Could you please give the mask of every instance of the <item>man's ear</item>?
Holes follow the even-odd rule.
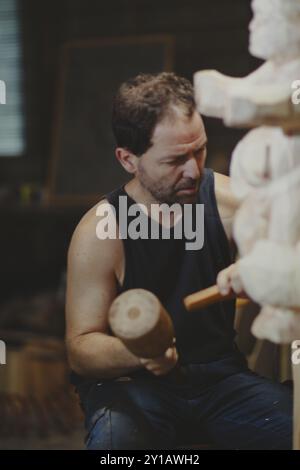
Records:
[[[138,157],[127,149],[121,147],[117,147],[115,150],[115,155],[117,159],[123,167],[128,173],[135,174],[137,169],[137,161]]]

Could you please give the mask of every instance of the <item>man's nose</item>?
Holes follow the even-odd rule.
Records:
[[[199,179],[201,175],[200,174],[199,163],[195,157],[193,156],[191,156],[186,162],[184,168],[183,176],[186,178],[197,180]]]

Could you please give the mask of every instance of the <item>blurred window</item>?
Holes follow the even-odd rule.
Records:
[[[22,51],[21,42],[20,19],[18,0],[0,0],[0,103],[0,156],[3,157],[21,156],[25,151],[24,126],[25,122],[22,86],[23,73],[22,72]]]

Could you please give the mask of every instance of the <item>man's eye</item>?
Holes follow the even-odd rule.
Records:
[[[169,165],[178,165],[184,162],[186,158],[186,156],[182,156],[178,157],[176,159],[165,162]]]
[[[184,162],[186,160],[187,156],[188,155],[182,155],[177,157],[177,162],[180,163]]]
[[[201,156],[204,152],[205,154],[206,148],[206,146],[205,146],[201,148],[196,151],[196,155],[199,156]]]

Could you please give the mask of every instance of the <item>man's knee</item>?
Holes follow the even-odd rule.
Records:
[[[111,406],[100,409],[94,416],[93,425],[88,434],[86,441],[86,447],[90,450],[109,450],[126,449],[130,450],[141,449],[149,449],[156,448],[150,426],[142,414],[130,407]]]

